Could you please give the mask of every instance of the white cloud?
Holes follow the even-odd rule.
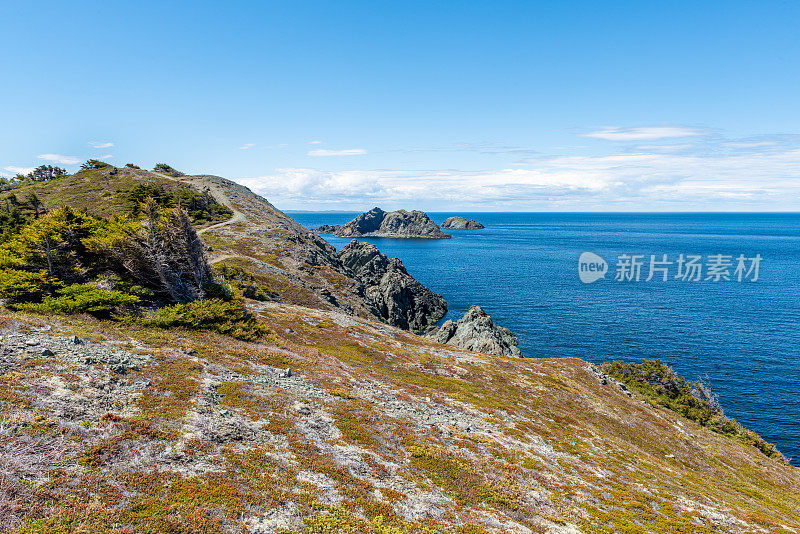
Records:
[[[752,142],[743,141],[739,142],[729,142],[723,143],[725,147],[736,148],[758,148],[770,146],[774,146],[778,143],[771,141],[754,141]]]
[[[363,155],[368,152],[364,149],[350,149],[340,150],[318,149],[308,151],[307,155],[314,157],[344,156]]]
[[[627,128],[611,127],[601,130],[580,135],[583,137],[587,137],[613,141],[640,141],[697,136],[706,135],[706,133],[698,129],[683,127],[661,126],[654,127],[637,127]]]
[[[688,144],[675,144],[653,145],[638,145],[634,147],[635,150],[641,152],[655,152],[659,153],[668,152],[677,152],[687,150],[693,148],[694,145],[686,143]]]
[[[83,161],[79,158],[74,156],[66,156],[58,154],[42,154],[37,156],[37,158],[54,163],[60,164],[71,165],[77,164]]]
[[[92,147],[96,149],[109,148],[114,146],[114,142],[102,142],[90,141],[88,144]]]
[[[241,149],[239,150],[246,150],[251,148],[256,145],[254,144],[256,143],[247,143],[237,148]]]
[[[316,140],[312,141],[310,141],[309,144],[322,144],[322,141]]]
[[[110,159],[114,157],[113,155],[109,154],[107,155],[100,156],[96,159],[106,160],[104,159]]]
[[[526,167],[479,171],[437,170],[357,170],[335,171],[304,168],[282,168],[269,175],[238,180],[282,207],[299,209],[362,208],[367,204],[423,209],[472,208],[483,210],[564,210],[568,211],[659,210],[675,211],[696,210],[794,210],[800,209],[800,149],[795,146],[780,151],[770,150],[759,152],[745,151],[734,153],[709,150],[698,153],[684,152],[627,152],[597,156],[543,156],[524,160]]]
[[[7,166],[3,169],[14,174],[20,174],[24,175],[28,174],[36,168],[32,167]]]

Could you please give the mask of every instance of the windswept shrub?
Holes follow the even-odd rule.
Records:
[[[0,205],[0,243],[4,243],[16,235],[30,222],[31,218],[27,215],[17,206],[11,206],[7,198],[5,209]]]
[[[139,184],[127,192],[126,197],[128,212],[131,216],[138,217],[143,213],[143,209],[150,198],[161,208],[172,208],[179,206],[186,210],[193,223],[199,223],[217,221],[223,221],[231,217],[233,213],[228,207],[216,201],[208,189],[200,192],[190,187],[181,187],[173,189],[169,189],[159,184]]]
[[[730,436],[754,446],[766,455],[783,462],[788,461],[772,444],[768,443],[754,432],[745,428],[734,419],[725,416],[717,397],[712,390],[708,378],[697,382],[691,382],[680,376],[670,367],[659,359],[651,360],[643,359],[641,363],[618,361],[604,363],[601,367],[602,371],[643,396],[653,404],[664,406],[718,433]]]
[[[49,285],[47,272],[45,270],[33,272],[11,269],[0,271],[0,299],[4,299],[8,303],[21,302],[39,300],[46,291]]]
[[[83,163],[80,168],[82,170],[80,171],[95,170],[103,168],[110,167],[110,164],[107,163],[100,160],[95,159],[91,159]]]
[[[123,273],[137,283],[154,291],[161,298],[171,302],[183,303],[206,297],[205,287],[214,281],[212,271],[205,255],[203,243],[197,235],[185,211],[180,208],[162,210],[156,201],[149,199],[142,210],[144,217],[142,221],[119,217],[112,218],[95,239],[91,240],[90,247],[108,258],[115,272]]]
[[[254,341],[269,334],[269,330],[253,315],[246,309],[240,300],[225,301],[220,299],[203,299],[181,304],[163,307],[141,317],[140,322],[146,325],[164,328],[177,327],[183,327],[192,330],[207,330],[214,331],[246,341]]]
[[[276,300],[279,296],[277,294],[266,290],[258,284],[254,275],[241,267],[235,266],[222,265],[214,269],[221,279],[229,283],[246,298],[261,301]]]
[[[154,166],[154,171],[169,175],[175,177],[180,177],[185,175],[185,174],[175,169],[169,165],[164,163],[159,163]]]
[[[56,290],[57,296],[46,295],[41,303],[25,303],[12,305],[14,309],[39,313],[62,313],[66,314],[87,313],[100,317],[108,317],[115,311],[122,307],[136,305],[139,301],[138,297],[117,291],[102,290],[93,284],[74,284]]]
[[[67,282],[83,282],[90,264],[100,260],[87,249],[83,241],[93,235],[102,223],[102,221],[84,212],[78,212],[66,206],[45,214],[27,225],[10,240],[0,246],[0,269],[12,269],[36,272],[44,270],[50,275]]]

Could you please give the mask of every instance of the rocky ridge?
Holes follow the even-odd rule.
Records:
[[[353,240],[339,252],[339,258],[344,266],[352,273],[355,278],[363,283],[366,300],[374,306],[376,314],[389,324],[413,331],[418,332],[433,324],[446,314],[447,304],[443,297],[424,286],[409,275],[399,258],[389,258],[378,250],[374,245]]]
[[[426,333],[426,337],[447,344],[482,353],[513,357],[524,357],[517,345],[516,335],[508,329],[495,324],[489,315],[479,306],[473,304],[463,316],[455,322],[448,320],[441,327],[432,329]]]
[[[371,210],[358,216],[353,220],[335,230],[334,235],[341,237],[379,237],[402,238],[435,239],[444,239],[452,237],[441,231],[439,227],[422,211],[409,211],[401,210],[390,212],[386,212],[376,206]]]
[[[440,228],[447,229],[483,229],[486,227],[479,222],[469,218],[469,220],[462,216],[454,216],[446,219],[440,226]]]
[[[287,303],[322,309],[339,310],[353,315],[391,321],[400,315],[382,313],[366,296],[367,290],[382,292],[386,287],[370,290],[369,286],[374,277],[358,279],[343,265],[335,248],[276,208],[268,201],[242,185],[218,176],[204,175],[189,175],[175,176],[141,169],[109,167],[90,171],[83,171],[64,179],[26,185],[24,192],[33,192],[51,209],[63,203],[103,216],[125,212],[127,192],[132,185],[144,184],[168,187],[189,186],[201,192],[206,191],[234,213],[228,220],[199,229],[198,233],[206,247],[210,261],[213,265],[244,269],[254,277],[253,283],[269,298]],[[423,285],[407,283],[404,295],[413,289],[427,292]],[[409,312],[425,324],[424,311]],[[390,308],[407,307],[408,303],[385,303]],[[406,324],[404,319],[398,326]]]

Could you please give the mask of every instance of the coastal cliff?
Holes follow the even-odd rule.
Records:
[[[381,237],[431,239],[444,239],[452,237],[441,231],[439,227],[422,211],[409,211],[402,210],[386,212],[377,207],[360,215],[353,220],[335,230],[334,235],[342,237]]]
[[[741,533],[790,531],[800,525],[800,472],[773,449],[724,419],[715,431],[684,384],[658,366],[634,367],[616,363],[598,368],[578,358],[540,359],[487,354],[495,343],[515,348],[513,337],[477,307],[440,330],[444,344],[409,332],[431,326],[446,310],[443,299],[411,278],[399,260],[386,257],[375,246],[353,241],[339,252],[246,188],[216,176],[167,176],[147,171],[108,168],[21,186],[13,191],[21,199],[34,192],[40,202],[24,227],[4,237],[0,313],[0,532],[35,533],[101,532],[254,533],[552,533]],[[90,247],[123,247],[141,236],[149,214],[126,215],[132,190],[143,184],[165,198],[164,216],[146,199],[156,238],[181,230],[185,243],[146,242],[157,252],[176,255],[165,265],[185,276],[173,285],[194,284],[208,293],[178,297],[189,301],[165,305],[146,288],[122,278],[124,270]],[[173,196],[200,202],[206,193],[227,209],[180,218]],[[98,276],[90,281],[45,277],[48,258],[71,277]],[[656,368],[663,378],[659,385],[682,386],[671,398],[648,382]],[[57,228],[59,252],[51,257],[40,240]],[[140,298],[151,298],[147,306],[131,309]],[[205,281],[207,260],[214,279]],[[141,279],[155,288],[163,281]]]
[[[346,268],[360,281],[364,284],[366,298],[374,305],[377,315],[389,324],[416,332],[423,330],[443,317],[447,310],[447,304],[443,297],[424,286],[409,275],[399,258],[389,258],[373,245],[353,240],[339,252],[339,257]]]

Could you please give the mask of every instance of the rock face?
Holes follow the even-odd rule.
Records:
[[[508,329],[495,324],[489,315],[480,306],[474,305],[457,322],[447,321],[439,328],[426,336],[442,343],[446,343],[477,352],[506,356],[523,357],[517,345],[516,335]]]
[[[373,245],[353,240],[339,252],[339,258],[355,279],[362,283],[366,300],[374,306],[374,313],[387,323],[405,329],[417,332],[423,330],[443,317],[447,310],[447,304],[443,297],[427,288],[409,275],[401,261],[396,258],[389,258]]]
[[[392,212],[386,212],[376,206],[371,210],[360,215],[334,232],[334,235],[342,237],[381,237],[404,238],[441,239],[451,237],[441,231],[439,227],[422,211],[410,211],[400,210]]]
[[[440,228],[453,229],[465,229],[469,230],[474,229],[481,229],[486,228],[480,222],[460,216],[454,216],[446,219],[440,226]]]
[[[324,224],[317,228],[311,230],[314,232],[319,233],[334,233],[339,230],[340,226],[341,225],[330,225]]]

